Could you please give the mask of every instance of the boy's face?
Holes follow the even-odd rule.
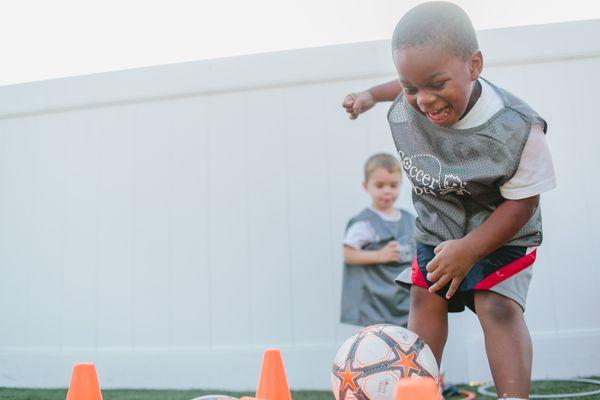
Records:
[[[377,168],[371,172],[367,181],[363,183],[365,190],[370,194],[375,208],[381,210],[387,210],[392,208],[398,196],[400,185],[401,172],[399,171],[391,172],[384,168]]]
[[[476,98],[472,99],[473,83],[480,75],[483,64],[481,52],[479,50],[466,60],[434,44],[425,44],[420,46],[404,48],[394,52],[394,60],[406,101],[418,112],[426,117],[437,126],[449,127],[456,123],[463,115],[469,106],[473,104]]]

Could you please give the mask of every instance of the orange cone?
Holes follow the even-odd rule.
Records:
[[[433,379],[429,378],[415,377],[403,378],[399,380],[396,391],[395,400],[440,400],[440,395],[438,386]]]
[[[258,386],[255,397],[260,399],[271,400],[291,400],[291,395],[286,376],[281,354],[279,349],[274,348],[272,349],[268,349],[264,352],[262,366]]]
[[[93,363],[79,363],[74,366],[70,384],[67,394],[66,400],[103,400],[98,381],[95,367]]]

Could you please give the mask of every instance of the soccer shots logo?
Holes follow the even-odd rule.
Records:
[[[403,168],[408,176],[412,183],[415,194],[420,195],[426,194],[435,196],[453,193],[460,195],[471,194],[466,188],[468,182],[462,180],[459,176],[452,174],[442,174],[442,165],[438,158],[429,154],[421,154],[410,157],[405,155],[404,151],[398,151]]]

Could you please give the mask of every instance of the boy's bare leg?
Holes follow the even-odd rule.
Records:
[[[430,347],[439,365],[441,362],[443,350],[446,342],[448,329],[447,310],[447,301],[443,298],[421,287],[413,285],[411,288],[411,295],[408,328],[424,340]]]
[[[499,294],[487,291],[475,292],[475,308],[484,333],[486,350],[493,378],[499,398],[508,397],[527,399],[529,395],[531,377],[532,355],[532,344],[528,329],[526,325],[521,307],[515,302]]]

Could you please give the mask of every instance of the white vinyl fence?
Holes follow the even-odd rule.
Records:
[[[344,95],[395,77],[387,40],[162,66],[0,87],[0,387],[66,387],[74,362],[95,361],[102,387],[254,389],[264,348],[281,347],[290,385],[295,389],[328,389],[330,365],[338,345],[356,329],[339,323],[341,241],[346,221],[369,202],[360,185],[363,161],[375,151],[395,152],[382,105],[351,122],[340,107]],[[594,185],[599,163],[598,93],[600,88],[600,20],[481,31],[480,40],[486,63],[484,76],[527,100],[550,122],[548,135],[560,187],[543,196],[545,239],[536,266],[526,316],[534,340],[534,377],[565,377],[600,374],[600,274],[595,253],[597,231],[600,221],[600,192]],[[455,382],[490,379],[481,332],[473,313],[452,315],[445,361],[448,380]],[[411,209],[407,184],[398,205]]]

